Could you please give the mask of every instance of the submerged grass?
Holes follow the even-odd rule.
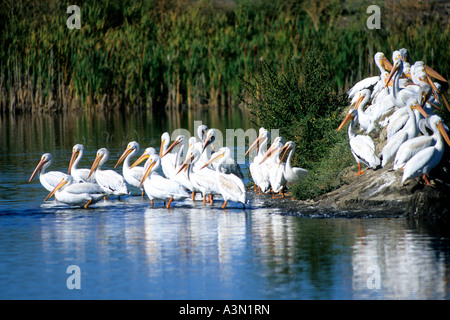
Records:
[[[388,14],[396,9],[389,1],[390,10],[382,11],[382,29],[369,31],[366,26],[368,4],[331,0],[317,1],[269,0],[253,1],[239,0],[222,2],[205,0],[85,1],[81,4],[81,29],[68,29],[66,25],[68,3],[54,0],[5,0],[0,9],[0,111],[20,112],[89,109],[169,108],[226,105],[232,106],[240,103],[239,96],[244,90],[240,77],[249,78],[261,60],[275,62],[285,71],[289,68],[291,58],[302,60],[309,49],[314,48],[327,52],[327,64],[334,72],[330,84],[335,90],[347,88],[358,80],[377,71],[372,56],[379,50],[389,56],[393,50],[403,47],[409,48],[413,60],[422,60],[448,77],[450,61],[442,58],[442,52],[446,52],[450,37],[447,21],[440,18],[427,3],[411,12],[423,12],[430,15],[414,15],[397,18]],[[369,4],[379,4],[385,10],[385,1],[373,1]],[[409,10],[397,8],[397,13]]]

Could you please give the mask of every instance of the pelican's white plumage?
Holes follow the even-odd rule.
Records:
[[[113,195],[119,197],[128,194],[126,182],[123,176],[113,170],[102,170],[103,164],[108,160],[109,156],[109,152],[106,148],[102,148],[97,151],[96,157],[92,165],[88,178],[92,175],[94,175],[96,181],[109,196]]]
[[[72,176],[68,175],[61,180],[59,184],[55,186],[55,187],[44,200],[45,201],[54,195],[56,200],[65,204],[73,206],[81,206],[85,208],[94,203],[102,199],[106,194],[104,190],[96,183],[86,182],[76,182]]]
[[[151,201],[151,205],[153,208],[153,200],[161,200],[167,202],[167,208],[170,208],[172,201],[176,201],[183,200],[189,197],[188,193],[182,185],[177,182],[164,177],[159,174],[155,171],[161,164],[161,158],[156,154],[154,154],[149,157],[144,166],[145,173],[141,181],[147,195]]]
[[[229,200],[242,203],[245,210],[246,198],[246,194],[245,187],[241,179],[232,173],[228,174],[221,171],[221,165],[225,163],[226,159],[230,157],[231,152],[228,147],[221,147],[211,158],[203,167],[200,171],[205,170],[208,165],[218,160],[218,164],[216,168],[215,176],[217,180],[217,185],[220,192],[224,200],[223,208],[225,208]]]
[[[50,192],[55,188],[62,179],[68,176],[68,175],[62,172],[56,171],[52,171],[46,172],[47,168],[51,165],[53,161],[53,157],[50,153],[46,153],[41,156],[40,161],[33,172],[28,182],[31,182],[38,172],[39,174],[39,178],[40,182],[44,188]]]
[[[346,122],[351,120],[348,130],[349,142],[352,153],[358,165],[358,171],[357,175],[364,174],[361,170],[361,163],[375,170],[380,164],[380,160],[376,153],[375,145],[371,137],[364,135],[356,135],[354,131],[355,122],[357,121],[357,110],[353,109],[350,109],[347,115],[338,128],[339,132]]]

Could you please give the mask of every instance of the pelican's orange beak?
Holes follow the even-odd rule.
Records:
[[[58,183],[55,187],[47,196],[44,200],[45,201],[52,197],[55,193],[58,190],[66,184],[68,183],[68,181],[64,179],[62,179],[61,182]]]
[[[448,145],[450,146],[450,139],[444,127],[444,126],[440,120],[437,125],[438,128]]]
[[[267,160],[270,157],[274,154],[274,150],[275,148],[272,144],[271,146],[266,152],[263,158],[259,163],[260,164]]]
[[[183,169],[187,170],[187,169],[191,163],[194,157],[192,153],[189,157],[186,157],[185,161],[182,163],[176,173],[177,174],[183,170]]]
[[[77,156],[78,156],[79,152],[74,149],[72,153],[72,154],[69,164],[68,173],[66,174],[70,174],[73,163]]]
[[[398,69],[399,67],[397,62],[391,70],[388,77],[385,82],[384,88],[386,88],[391,80],[393,76]]]
[[[380,63],[385,70],[390,71],[391,71],[393,67],[389,60],[384,57],[383,57],[380,62]]]
[[[118,161],[114,167],[115,169],[130,153],[134,150],[128,146],[127,146],[126,150],[124,152],[121,156]]]
[[[142,162],[150,157],[150,155],[144,152],[130,167],[130,169],[133,168]]]
[[[291,149],[288,145],[284,145],[286,146],[282,146],[284,147],[280,149],[280,153],[284,148],[285,150],[282,155],[281,159],[278,165],[279,167],[283,161],[288,153]]]
[[[159,154],[160,158],[164,157],[163,156],[163,148],[165,141],[165,139],[161,139],[161,142]]]
[[[260,135],[250,146],[245,154],[246,157],[247,155],[247,154],[258,146],[258,144],[262,137]]]
[[[170,152],[171,152],[171,151],[174,147],[180,143],[180,141],[179,140],[175,140],[162,155],[163,156],[159,156],[162,158],[163,157]],[[161,153],[162,151],[162,146],[161,148]]]
[[[422,107],[416,102],[415,103],[412,107],[411,105],[411,108],[415,108],[416,109],[426,118],[428,117],[428,115]]]
[[[214,154],[214,155],[209,161],[204,164],[201,168],[202,169],[208,166],[215,161],[224,156],[224,153],[222,152],[218,152],[220,153]]]
[[[47,161],[45,158],[41,159],[40,161],[33,172],[28,182],[31,182],[32,180],[35,176],[40,170],[42,167]]]
[[[146,171],[145,171],[143,176],[138,186],[139,188],[147,178],[150,173],[151,173],[152,169],[156,163],[156,161],[153,161],[148,167]]]
[[[339,132],[342,128],[348,121],[353,120],[353,115],[350,113],[348,113],[346,117],[344,119],[340,125],[337,130]]]
[[[89,173],[88,177],[89,179],[92,174],[97,168],[99,164],[99,163],[103,156],[97,154],[97,155],[94,161]]]
[[[430,67],[425,65],[424,66],[426,71],[428,75],[432,76],[432,77],[442,81],[445,82],[449,82],[446,79],[437,72]]]

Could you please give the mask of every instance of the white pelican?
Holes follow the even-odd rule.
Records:
[[[46,153],[41,156],[40,161],[33,172],[28,182],[31,182],[39,171],[39,178],[40,182],[45,189],[49,191],[49,192],[53,190],[56,185],[64,178],[68,176],[68,175],[62,172],[56,171],[51,171],[46,173],[47,168],[51,165],[53,161],[53,157],[50,153]]]
[[[410,179],[422,176],[426,182],[427,185],[431,185],[430,184],[426,176],[430,171],[440,163],[445,148],[444,139],[450,147],[450,140],[448,135],[442,123],[439,119],[438,121],[430,122],[430,124],[433,128],[433,132],[437,130],[442,134],[437,134],[437,139],[434,145],[427,147],[416,153],[413,157],[409,159],[403,167],[402,183]]]
[[[78,166],[84,154],[84,146],[81,144],[76,144],[75,146],[74,144],[72,151],[72,155],[69,164],[68,174],[72,175],[72,176],[76,182],[95,182],[95,181],[94,177],[87,178],[89,174],[90,170],[86,169],[78,168]]]
[[[365,173],[361,171],[361,163],[375,170],[380,164],[380,160],[376,154],[376,151],[374,143],[371,137],[364,135],[356,135],[354,131],[355,122],[357,121],[357,110],[353,109],[350,109],[347,115],[338,128],[337,131],[340,131],[347,121],[351,121],[348,130],[349,142],[352,153],[358,165],[358,171],[355,175],[360,175]]]
[[[419,152],[424,149],[435,145],[438,140],[441,136],[440,127],[439,123],[443,126],[444,132],[446,129],[442,122],[441,118],[437,115],[433,115],[428,118],[424,122],[428,123],[424,125],[430,126],[431,130],[433,131],[433,135],[428,135],[426,129],[422,129],[427,135],[418,136],[403,143],[398,150],[395,157],[393,169],[396,170],[401,169],[413,156]]]
[[[177,182],[166,178],[160,175],[155,171],[161,164],[161,158],[156,154],[154,154],[149,157],[144,166],[145,173],[140,183],[143,184],[145,191],[151,202],[151,206],[153,207],[153,200],[162,200],[167,203],[167,208],[170,208],[173,200],[177,201],[189,198],[189,195],[183,186]]]
[[[134,187],[141,189],[141,194],[143,197],[145,192],[143,186],[139,187],[141,180],[144,174],[144,170],[143,167],[136,167],[130,168],[130,162],[132,157],[139,151],[140,145],[135,141],[133,141],[128,144],[126,149],[121,156],[114,167],[115,169],[123,160],[123,176],[127,183]]]
[[[216,169],[216,173],[217,185],[220,192],[224,200],[222,208],[225,208],[229,200],[242,203],[245,210],[246,194],[245,187],[241,179],[232,173],[228,174],[222,172],[220,167],[225,163],[226,159],[230,157],[231,150],[227,147],[222,147],[215,153],[208,162],[204,164],[201,170],[205,170],[207,166],[216,161],[219,161]]]
[[[181,170],[186,170],[188,178],[193,183],[194,189],[199,191],[202,195],[203,199],[203,204],[205,205],[207,200],[206,197],[209,196],[208,202],[212,205],[212,195],[217,194],[221,194],[217,186],[216,175],[215,171],[207,167],[203,169],[197,165],[201,155],[199,150],[193,145],[188,151],[185,160],[179,168],[176,174],[180,174]]]
[[[285,145],[281,150],[285,150],[282,156],[280,161],[282,162],[288,153],[285,166],[284,175],[287,182],[285,186],[290,187],[295,183],[303,179],[307,175],[308,171],[305,169],[297,167],[292,167],[291,161],[293,154],[295,151],[295,143],[292,141],[288,141]]]
[[[55,187],[44,200],[45,201],[54,195],[56,200],[65,204],[73,206],[81,206],[87,208],[91,204],[97,202],[102,199],[107,195],[102,188],[96,183],[87,182],[83,182],[79,183],[74,181],[74,178],[70,175],[66,175]]]
[[[262,127],[259,130],[259,135],[257,139],[252,143],[245,154],[246,157],[253,149],[258,148],[257,155],[253,160],[249,167],[250,172],[253,180],[255,184],[255,193],[257,188],[259,189],[259,195],[262,192],[268,192],[270,185],[268,178],[263,174],[260,164],[261,160],[264,158],[264,154],[267,148],[267,145],[270,138],[270,131]]]
[[[124,177],[113,170],[102,170],[101,168],[106,161],[108,160],[109,156],[109,152],[106,148],[102,148],[97,151],[96,157],[92,165],[88,178],[93,174],[97,183],[99,184],[108,195],[116,195],[120,200],[120,196],[128,194],[127,186]]]
[[[401,144],[408,140],[417,136],[418,134],[418,128],[415,115],[412,109],[416,109],[426,117],[427,115],[423,109],[418,105],[416,101],[411,99],[406,107],[409,116],[408,120],[402,129],[400,130],[388,139],[386,144],[383,148],[381,152],[382,162],[382,167],[384,167],[388,164],[390,160],[394,158]]]

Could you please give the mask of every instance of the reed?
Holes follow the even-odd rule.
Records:
[[[251,79],[261,60],[278,62],[285,71],[291,58],[304,59],[306,51],[312,48],[327,51],[329,59],[328,63],[334,74],[331,84],[335,90],[343,91],[363,77],[375,74],[373,56],[376,51],[383,51],[388,57],[394,49],[405,47],[410,50],[413,60],[422,60],[446,77],[450,68],[450,60],[445,58],[450,36],[448,21],[437,15],[385,19],[381,30],[366,29],[367,6],[329,0],[323,1],[325,9],[296,5],[297,1],[228,1],[226,6],[217,7],[216,1],[195,0],[175,1],[152,0],[144,1],[86,1],[81,4],[81,30],[69,30],[66,26],[68,4],[57,0],[6,1],[0,10],[1,49],[0,56],[0,112],[53,112],[62,110],[167,109],[225,105],[234,106],[240,103],[239,95],[244,91],[241,78]]]

